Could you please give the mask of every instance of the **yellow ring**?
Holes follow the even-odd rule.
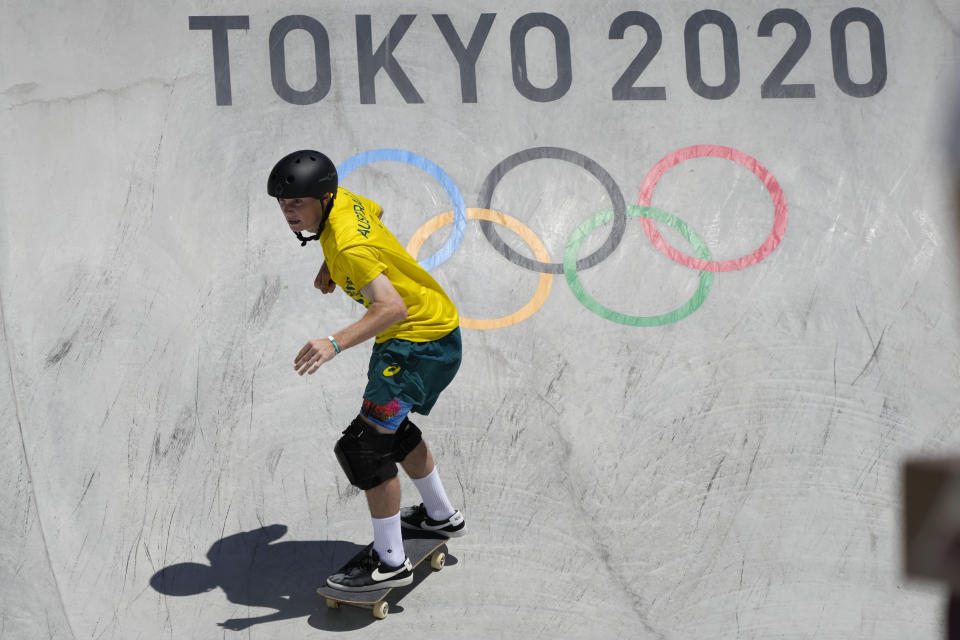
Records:
[[[543,306],[552,288],[553,273],[540,273],[538,286],[531,300],[521,308],[510,314],[502,317],[489,319],[460,318],[461,326],[469,329],[484,330],[503,328],[519,323],[531,316]],[[467,208],[466,213],[468,219],[477,219],[486,220],[503,226],[518,234],[528,245],[540,262],[551,262],[547,249],[533,231],[517,219],[498,211],[479,208]],[[453,222],[454,216],[453,211],[448,211],[429,220],[416,231],[408,243],[407,251],[415,258],[427,238],[437,230]]]

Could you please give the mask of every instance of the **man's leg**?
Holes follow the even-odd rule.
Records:
[[[432,473],[435,467],[434,459],[426,441],[421,441],[414,450],[409,453],[405,459],[401,462],[401,466],[410,478],[414,480],[420,479]]]
[[[400,498],[400,486],[396,476],[398,470],[394,458],[394,435],[385,433],[359,415],[343,433],[335,448],[335,453],[349,481],[366,493],[374,531],[374,542],[371,549],[353,559],[344,569],[328,578],[327,583],[332,587],[349,591],[362,591],[410,584],[413,578],[412,567],[404,552],[399,508]]]
[[[375,518],[387,518],[399,512],[401,497],[401,489],[399,479],[395,477],[365,492],[371,516]],[[432,454],[426,442],[422,441],[407,456],[400,464],[409,477],[415,481],[425,478],[435,470],[435,464]],[[379,433],[390,434],[395,433],[377,425],[373,425]]]
[[[371,489],[365,491],[365,493],[371,517],[381,519],[390,517],[398,513],[400,508],[401,492],[400,482],[396,476]]]
[[[400,516],[401,488],[399,479],[395,476],[364,492],[365,493],[374,531],[374,549],[382,561],[391,566],[399,566],[406,557],[403,546]],[[394,435],[393,431],[376,424],[361,415],[361,419],[374,428],[379,434]]]
[[[465,533],[462,516],[451,504],[438,474],[432,453],[427,443],[420,438],[418,429],[406,419],[397,431],[392,431],[374,423],[367,421],[378,433],[399,435],[403,440],[406,429],[413,429],[419,442],[399,462],[418,490],[423,501],[422,515],[417,508],[415,513],[407,515],[408,525],[416,523],[419,529],[424,515],[430,519],[430,524],[439,532],[455,536]],[[365,492],[375,531],[375,548],[381,555],[390,554],[401,526],[400,513],[401,490],[398,478],[394,477]],[[390,555],[390,562],[394,561],[394,556]]]
[[[444,489],[429,446],[420,438],[419,429],[406,419],[398,430],[397,459],[419,492],[423,501],[420,506],[404,508],[401,512],[402,525],[409,528],[433,531],[451,537],[460,536],[466,533],[465,523],[462,514],[453,507]],[[410,437],[409,433],[416,433],[415,437]]]

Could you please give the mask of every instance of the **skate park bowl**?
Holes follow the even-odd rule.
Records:
[[[341,3],[278,2],[36,3],[8,0],[0,30],[0,497],[0,638],[124,639],[382,637],[739,639],[802,638],[932,640],[943,636],[945,587],[908,577],[902,567],[902,466],[909,457],[960,452],[960,267],[948,147],[950,111],[960,77],[960,12],[949,2],[693,2]],[[413,417],[433,449],[447,491],[468,520],[469,534],[450,542],[448,567],[398,592],[384,621],[359,610],[328,610],[312,590],[372,537],[365,498],[345,480],[332,447],[359,409],[370,344],[349,348],[311,376],[298,376],[291,365],[303,345],[355,323],[364,310],[340,291],[324,296],[312,286],[323,257],[317,242],[301,247],[266,191],[267,174],[279,157],[299,148],[321,149],[338,164],[342,185],[383,205],[385,224],[447,291],[461,313],[464,355],[460,373],[428,416]],[[403,478],[404,504],[420,502],[411,482]]]

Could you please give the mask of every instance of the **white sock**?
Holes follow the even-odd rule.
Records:
[[[431,473],[421,479],[411,479],[422,498],[427,514],[431,519],[442,521],[447,519],[454,514],[455,510],[451,504],[445,492],[436,467]]]
[[[383,563],[395,567],[401,565],[406,557],[403,545],[400,515],[398,513],[391,517],[380,519],[372,518],[374,533],[374,549]]]

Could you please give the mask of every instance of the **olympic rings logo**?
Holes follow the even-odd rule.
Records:
[[[395,149],[377,149],[351,156],[337,167],[341,179],[359,167],[375,162],[394,161],[409,164],[426,172],[439,182],[450,200],[452,209],[425,222],[408,241],[407,250],[416,258],[426,239],[440,228],[453,224],[451,235],[434,254],[418,262],[426,269],[432,270],[450,258],[462,242],[468,218],[478,220],[485,238],[498,252],[513,263],[539,274],[538,286],[532,298],[520,309],[503,317],[483,319],[461,317],[461,327],[479,330],[497,329],[517,324],[534,314],[545,302],[551,290],[554,275],[562,274],[574,295],[587,309],[608,320],[630,326],[660,326],[679,321],[692,313],[703,304],[713,284],[714,273],[739,270],[756,264],[771,254],[781,242],[787,228],[787,203],[782,189],[776,179],[758,160],[736,149],[715,145],[695,145],[672,152],[657,162],[642,181],[636,205],[627,205],[618,186],[607,172],[593,160],[575,151],[556,147],[531,148],[511,155],[496,166],[485,179],[480,191],[480,208],[467,208],[460,191],[452,179],[433,162],[412,152]],[[655,186],[667,171],[681,162],[698,157],[723,158],[739,164],[751,171],[765,186],[775,208],[772,230],[759,248],[747,255],[732,260],[714,261],[704,241],[689,225],[671,214],[651,206]],[[509,171],[524,163],[543,158],[570,162],[589,172],[608,192],[613,208],[598,213],[579,225],[567,241],[562,262],[552,262],[546,247],[531,229],[515,218],[490,208],[496,186]],[[677,263],[700,272],[698,287],[689,301],[670,312],[654,316],[626,315],[603,306],[588,293],[580,281],[579,271],[596,266],[615,250],[624,236],[628,218],[638,218],[647,237],[659,251]],[[520,254],[506,244],[496,230],[496,224],[515,232],[529,246],[535,260]],[[583,258],[577,257],[584,240],[598,228],[611,224],[609,235],[601,246]],[[669,244],[658,231],[657,222],[673,227],[690,245],[694,256],[682,252]]]

